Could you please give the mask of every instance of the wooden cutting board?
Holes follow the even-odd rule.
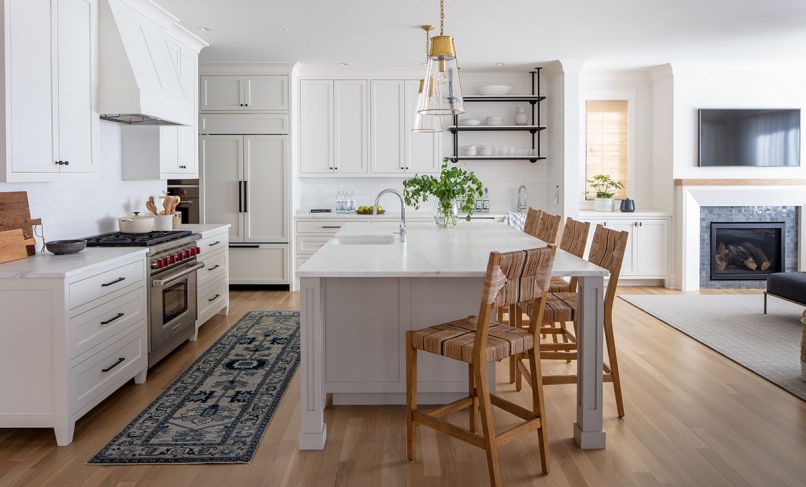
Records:
[[[34,236],[28,201],[28,195],[24,190],[19,192],[0,192],[0,231],[17,229],[21,229],[25,239],[33,238]],[[28,255],[33,255],[35,252],[35,246],[31,245],[28,250]]]
[[[12,230],[0,231],[0,263],[27,258],[28,256],[27,246],[33,243],[30,239],[24,238],[22,229],[18,228]]]

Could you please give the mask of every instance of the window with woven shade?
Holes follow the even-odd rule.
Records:
[[[587,181],[597,175],[608,175],[614,180],[622,183],[624,188],[615,192],[614,199],[624,199],[628,193],[628,100],[587,100],[586,105],[586,166],[585,177],[586,181],[585,198],[592,201],[595,197],[595,191]]]

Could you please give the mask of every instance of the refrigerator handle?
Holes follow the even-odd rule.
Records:
[[[241,213],[243,212],[243,181],[238,181],[238,201],[239,207],[238,212]]]
[[[248,213],[248,180],[244,181],[243,182],[244,186],[243,193],[243,199],[244,203],[243,204],[244,208],[243,211],[244,213]]]

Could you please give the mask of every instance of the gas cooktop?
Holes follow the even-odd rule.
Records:
[[[136,234],[130,234],[118,232],[114,232],[93,236],[87,238],[87,246],[96,247],[150,247],[159,244],[183,238],[192,235],[192,231],[180,230],[175,231],[153,231],[148,233]]]

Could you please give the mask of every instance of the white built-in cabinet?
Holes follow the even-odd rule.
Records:
[[[98,0],[5,0],[3,12],[5,39],[3,50],[6,89],[2,94],[4,105],[5,155],[0,162],[0,178],[5,181],[42,181],[68,179],[90,179],[98,176],[99,118],[95,108],[97,69]]]
[[[307,80],[300,81],[300,176],[340,175],[347,176],[392,176],[439,171],[439,135],[412,133],[419,84],[417,80]]]
[[[121,128],[122,176],[123,180],[139,180],[194,178],[198,177],[198,133],[195,126],[165,126],[143,125],[126,125]]]
[[[282,75],[254,75],[250,76],[218,75],[206,75],[201,77],[201,111],[289,111],[288,82],[288,76]]]
[[[640,215],[618,214],[611,216],[606,214],[601,217],[584,217],[583,221],[589,221],[592,226],[589,237],[588,250],[596,225],[600,224],[608,228],[619,231],[625,231],[629,233],[629,237],[624,256],[620,277],[627,279],[668,279],[668,271],[670,223],[670,217],[645,217]]]

